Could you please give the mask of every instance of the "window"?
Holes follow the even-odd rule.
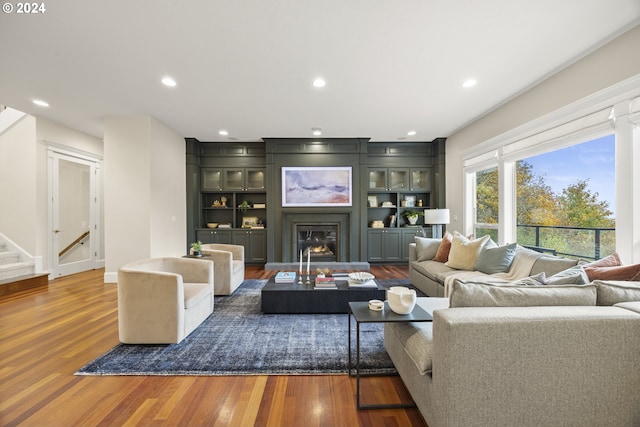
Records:
[[[494,241],[498,241],[499,202],[498,198],[499,194],[498,187],[498,167],[494,167],[476,172],[475,177],[475,191],[476,195],[475,200],[475,221],[474,232],[477,237],[480,237],[489,234]]]
[[[589,259],[596,259],[615,252],[615,220],[613,211],[615,204],[615,138],[613,134],[596,139],[523,159],[517,162],[516,192],[517,196],[516,220],[517,224],[517,240],[521,245],[549,249],[566,256]]]

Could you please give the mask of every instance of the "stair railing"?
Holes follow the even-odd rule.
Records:
[[[84,233],[77,238],[71,243],[66,247],[59,252],[58,257],[60,258],[74,247],[82,242],[84,239],[90,235],[90,231],[85,231]]]

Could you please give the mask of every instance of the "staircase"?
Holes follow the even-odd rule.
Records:
[[[33,262],[29,262],[21,261],[21,257],[19,253],[14,251],[8,250],[6,243],[0,241],[0,296],[39,286],[48,285],[48,273],[35,274],[35,266]]]

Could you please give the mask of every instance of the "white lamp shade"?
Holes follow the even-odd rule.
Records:
[[[450,224],[450,213],[449,209],[424,209],[424,224]]]

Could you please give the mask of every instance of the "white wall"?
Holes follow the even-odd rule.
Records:
[[[107,117],[104,127],[104,155],[105,255],[105,282],[117,282],[117,268],[127,263],[151,257],[184,255],[186,248],[186,182],[185,143],[182,137],[154,119],[146,116]]]
[[[36,118],[31,116],[25,116],[0,135],[0,198],[1,202],[0,223],[0,231],[27,252],[34,256],[43,254],[38,251],[37,231],[38,211],[39,207],[37,201],[39,196],[36,191],[36,185],[38,173],[38,165],[36,155]]]
[[[464,152],[473,148],[480,144],[517,127],[568,105],[640,73],[640,56],[637,51],[640,44],[640,25],[633,29],[502,106],[456,133],[448,138],[446,144],[446,203],[451,212],[451,222],[448,229],[464,231],[464,224],[462,223],[464,194],[463,187],[464,179],[462,159]]]

